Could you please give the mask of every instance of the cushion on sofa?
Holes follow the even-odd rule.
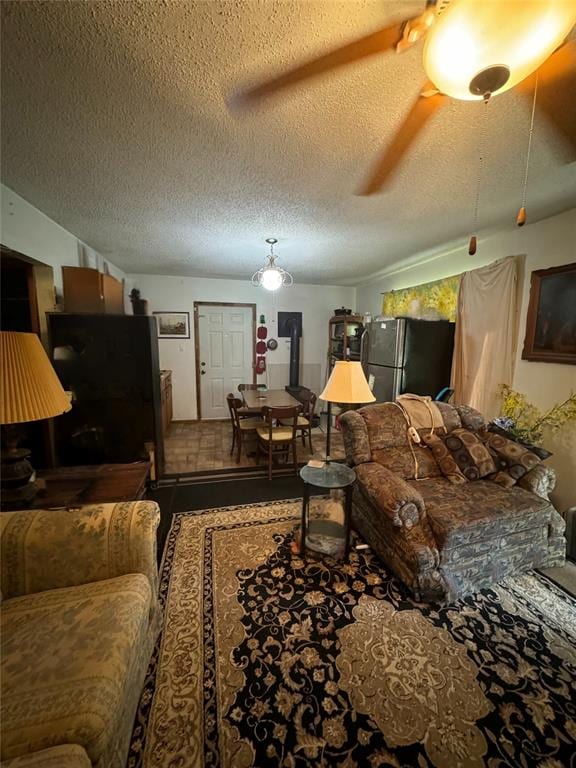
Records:
[[[66,744],[50,748],[11,759],[0,763],[0,768],[92,768],[91,763],[84,749],[80,746],[76,744]]]
[[[476,432],[484,428],[486,424],[484,417],[481,412],[470,406],[457,404],[452,407],[456,410],[461,421],[461,426],[471,431]]]
[[[436,401],[435,403],[442,417],[444,423],[445,431],[449,432],[456,428],[459,428],[463,426],[459,413],[454,405],[440,401]]]
[[[133,666],[139,662],[140,649],[148,653],[149,617],[152,597],[149,579],[142,574],[128,574],[111,579],[12,598],[4,601],[1,621],[2,643],[1,718],[3,723],[1,747],[2,760],[61,744],[73,743],[84,747],[94,765],[118,765],[118,755],[102,754],[115,740],[110,736],[123,726],[123,720],[135,714],[122,711],[128,698],[125,688],[134,684]]]
[[[522,445],[533,453],[542,461],[553,456],[553,453],[541,446],[537,446],[533,444],[524,441],[513,433],[491,422],[491,423],[487,425],[484,431],[492,432]]]
[[[431,477],[440,477],[442,473],[435,458],[428,449],[422,446],[412,445],[412,451],[408,445],[404,447],[393,447],[383,450],[373,450],[372,455],[372,460],[393,472],[404,479]]]
[[[495,433],[485,431],[481,434],[484,442],[495,458],[496,472],[489,478],[494,482],[507,488],[514,486],[519,480],[541,462],[537,455],[526,446]]]
[[[466,478],[460,469],[454,457],[447,447],[443,439],[436,432],[422,436],[423,442],[429,447],[441,473],[445,477],[453,484],[462,484],[468,482]]]
[[[455,464],[461,475],[467,480],[478,480],[488,475],[497,472],[493,457],[480,438],[476,433],[464,428],[457,428],[448,434],[432,435],[426,436],[424,440],[440,458],[439,463],[440,467],[450,481],[460,485],[462,481],[454,467]],[[455,463],[450,462],[448,457],[438,444],[438,439],[442,442]],[[449,469],[449,474],[445,473]]]
[[[402,410],[395,403],[385,403],[374,406],[362,408],[356,412],[364,419],[371,451],[400,446],[408,446],[407,433],[408,426]]]
[[[492,538],[501,538],[521,530],[542,527],[544,519],[549,521],[553,510],[549,501],[519,487],[507,489],[487,479],[453,486],[447,479],[441,478],[412,483],[424,500],[428,519],[440,551]]]

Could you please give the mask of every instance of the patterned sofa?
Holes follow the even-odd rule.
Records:
[[[444,602],[493,584],[513,573],[537,567],[546,567],[563,564],[565,559],[565,523],[548,499],[547,492],[554,487],[554,471],[539,463],[509,489],[486,478],[454,485],[442,473],[431,450],[423,445],[414,445],[409,441],[405,416],[394,403],[382,403],[347,412],[340,417],[348,463],[355,468],[357,475],[353,498],[353,524],[378,555],[411,590],[417,599]],[[482,415],[469,407],[436,403],[441,412],[445,434],[459,428],[477,431],[486,427]],[[431,431],[419,429],[420,434]]]
[[[152,650],[160,627],[160,611],[157,596],[156,529],[159,522],[159,507],[153,502],[142,501],[80,507],[72,510],[6,512],[0,515],[1,576],[2,603],[1,620],[1,768],[125,768],[135,713]]]

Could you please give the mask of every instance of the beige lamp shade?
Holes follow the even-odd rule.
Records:
[[[71,403],[62,386],[37,335],[28,333],[0,331],[0,365],[1,371],[0,414],[0,424],[22,423],[57,416],[71,409]]]
[[[346,361],[339,361],[335,364],[326,386],[320,395],[320,399],[330,402],[350,404],[374,402],[376,398],[371,391],[365,376],[360,362]]]

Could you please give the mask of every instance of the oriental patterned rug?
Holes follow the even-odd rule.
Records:
[[[576,602],[542,575],[526,574],[448,606],[432,607],[414,602],[404,588],[369,551],[351,553],[347,564],[329,559],[304,561],[289,548],[300,511],[300,502],[290,501],[175,515],[162,566],[161,594],[166,612],[163,633],[152,662],[137,715],[128,766],[147,768],[247,768],[253,766],[352,768],[356,766],[406,768],[473,766],[543,768],[576,767]]]

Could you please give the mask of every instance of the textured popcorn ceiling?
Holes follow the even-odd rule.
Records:
[[[100,0],[96,2],[2,2],[2,175],[7,185],[126,271],[164,274],[245,277],[263,263],[266,237],[277,236],[280,262],[299,282],[351,284],[414,252],[469,234],[477,173],[477,136],[482,104],[453,102],[428,125],[386,192],[367,199],[353,195],[382,145],[389,138],[423,82],[420,46],[401,56],[375,57],[280,96],[246,114],[232,114],[224,101],[233,91],[421,8],[420,1],[278,2],[134,2]],[[531,105],[510,91],[489,104],[488,138],[481,201],[481,227],[512,226],[521,195]],[[576,165],[573,156],[544,120],[536,123],[529,192],[529,214],[531,221],[571,207],[576,202]],[[575,94],[562,94],[568,108]]]

